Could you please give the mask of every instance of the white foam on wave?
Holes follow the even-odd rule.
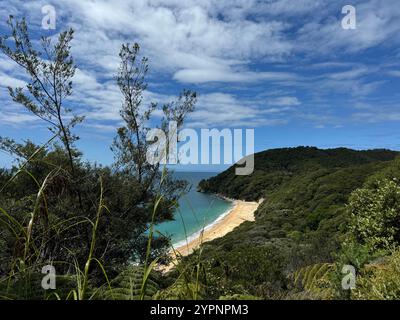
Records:
[[[209,224],[202,228],[198,231],[191,234],[191,235],[187,236],[187,239],[182,240],[177,242],[172,245],[175,249],[186,245],[200,236],[204,231],[208,230],[218,223],[224,218],[231,213],[231,212],[235,207],[235,201],[230,199],[223,199],[229,201],[230,201],[232,205],[228,210],[224,212],[220,215],[213,221]]]

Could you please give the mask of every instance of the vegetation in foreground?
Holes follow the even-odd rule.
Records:
[[[362,299],[398,299],[400,275],[400,218],[400,160],[396,152],[385,150],[356,151],[347,149],[322,150],[306,147],[270,150],[255,155],[255,173],[249,176],[235,176],[232,168],[200,184],[201,191],[221,193],[232,198],[248,200],[264,199],[257,212],[255,222],[246,222],[225,237],[204,244],[189,257],[181,258],[173,271],[167,274],[157,272],[155,265],[168,262],[169,240],[153,233],[153,224],[171,218],[179,197],[186,188],[185,182],[172,180],[167,170],[145,162],[145,155],[151,144],[144,139],[157,105],[144,106],[142,100],[146,84],[147,60],[139,57],[139,45],[123,45],[120,54],[121,64],[116,76],[122,97],[121,116],[125,125],[118,129],[112,148],[115,153],[115,165],[110,168],[84,162],[75,143],[79,137],[73,134],[74,127],[85,119],[70,112],[78,107],[69,104],[75,65],[70,54],[70,43],[73,37],[73,30],[61,33],[54,46],[49,39],[42,39],[40,52],[31,42],[25,22],[9,19],[11,38],[0,37],[0,49],[25,71],[28,79],[26,88],[9,88],[11,98],[49,126],[49,141],[40,147],[28,140],[21,144],[8,137],[0,137],[0,148],[16,157],[13,169],[0,169],[0,298],[5,299]],[[181,126],[186,116],[194,108],[196,94],[185,90],[177,101],[161,107],[164,117],[158,125],[166,131],[167,121],[174,120]],[[354,290],[342,290],[344,265],[355,267],[357,275]],[[43,267],[54,266],[56,273],[56,288],[47,290],[42,289]]]
[[[62,32],[54,44],[47,38],[42,38],[39,47],[31,40],[25,20],[17,21],[12,17],[7,21],[11,31],[9,36],[0,37],[0,50],[26,72],[26,88],[8,88],[11,98],[49,127],[49,139],[43,146],[36,145],[29,140],[19,143],[8,137],[0,137],[0,148],[14,156],[16,160],[13,168],[0,170],[0,296],[5,299],[32,299],[53,297],[62,299],[117,298],[150,298],[157,287],[150,274],[156,263],[166,263],[169,239],[161,235],[153,236],[152,225],[172,218],[179,196],[187,189],[186,182],[173,180],[166,169],[146,161],[146,154],[153,144],[145,139],[150,126],[157,126],[168,133],[168,122],[175,121],[179,129],[188,113],[192,112],[196,101],[196,93],[186,90],[173,102],[162,106],[152,103],[145,105],[143,95],[146,85],[145,77],[148,70],[147,59],[140,56],[138,44],[123,44],[120,51],[120,66],[116,75],[116,80],[121,92],[121,107],[120,112],[124,125],[118,129],[111,148],[116,156],[114,166],[110,168],[84,162],[75,144],[79,138],[73,133],[74,127],[85,119],[81,116],[73,113],[79,111],[77,105],[71,102],[74,75],[76,67],[70,53],[74,30]],[[42,267],[53,266],[57,275],[57,290],[44,291],[40,281],[43,277]],[[157,109],[164,115],[157,124],[153,116]],[[127,285],[131,294],[124,296],[127,292],[117,287]]]

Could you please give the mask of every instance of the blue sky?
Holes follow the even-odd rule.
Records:
[[[199,95],[196,111],[188,118],[188,126],[198,128],[255,128],[255,151],[286,146],[311,145],[324,148],[341,146],[358,149],[373,148],[388,148],[400,150],[400,8],[398,0],[338,1],[308,0],[255,1],[249,0],[187,1],[169,0],[93,1],[71,0],[45,1],[0,1],[0,33],[7,33],[5,22],[8,16],[26,17],[35,38],[45,35],[54,35],[70,26],[76,30],[72,51],[78,67],[74,82],[74,94],[69,103],[76,114],[86,115],[86,122],[76,129],[81,138],[78,144],[87,160],[110,164],[113,158],[109,146],[121,121],[118,113],[121,103],[121,97],[113,78],[118,66],[118,52],[122,42],[138,42],[150,62],[149,86],[145,96],[146,102],[155,101],[161,103],[171,101],[183,89],[194,89]],[[9,136],[20,140],[29,138],[38,143],[46,141],[50,135],[44,124],[13,103],[8,96],[7,86],[24,86],[24,73],[0,53],[0,136]],[[49,31],[41,29],[42,14],[41,7],[47,4],[54,5],[57,13],[57,29]],[[355,30],[344,30],[341,25],[342,7],[351,3],[356,9],[357,25]],[[0,152],[0,165],[8,165],[12,159]]]

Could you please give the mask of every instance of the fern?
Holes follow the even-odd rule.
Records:
[[[141,267],[135,266],[131,266],[118,275],[117,277],[110,281],[111,288],[107,286],[103,286],[98,292],[94,294],[94,299],[109,300],[138,300],[141,298],[142,288],[142,284],[144,269]],[[159,288],[157,283],[154,281],[154,277],[150,274],[150,276],[147,281],[147,283],[144,294],[144,299],[150,300]]]
[[[199,288],[199,284],[193,283],[188,281],[181,276],[174,284],[167,288],[163,290],[158,291],[154,297],[155,300],[192,300],[203,299],[204,293],[203,287]]]
[[[333,297],[332,287],[330,281],[330,274],[333,270],[334,265],[327,263],[320,263],[301,268],[289,276],[291,278],[294,287],[299,289],[299,292],[295,293],[291,298],[300,299],[328,299]]]
[[[253,295],[247,294],[231,294],[233,295],[227,295],[221,296],[220,295],[219,300],[262,300],[262,298]]]

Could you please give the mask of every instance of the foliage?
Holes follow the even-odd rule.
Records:
[[[380,150],[356,151],[342,148],[327,150],[305,147],[269,150],[255,155],[256,170],[249,177],[235,176],[232,168],[208,180],[201,182],[199,189],[209,192],[216,192],[231,197],[249,200],[264,199],[256,212],[256,222],[246,222],[224,237],[203,245],[203,256],[209,265],[208,273],[214,276],[214,288],[226,288],[231,293],[244,292],[267,299],[276,298],[306,299],[339,298],[341,273],[337,267],[333,268],[320,288],[321,282],[312,291],[315,281],[303,288],[293,285],[292,275],[301,270],[313,270],[315,266],[337,264],[349,263],[361,266],[376,256],[367,248],[362,250],[362,244],[344,249],[343,244],[348,238],[351,215],[346,205],[352,192],[366,184],[373,184],[370,177],[393,174],[396,170],[392,168],[398,165],[396,152]],[[255,254],[253,259],[250,253],[261,252],[267,248],[273,248],[268,260]],[[221,272],[225,268],[231,270],[237,268],[239,272]],[[225,294],[216,291],[211,297]],[[263,270],[258,278],[256,270]],[[237,248],[247,248],[245,253]],[[257,285],[252,284],[257,278]],[[235,286],[241,287],[236,292]]]
[[[219,297],[219,300],[254,300],[261,300],[261,298],[255,296],[244,294],[234,294],[232,295],[228,295]]]
[[[198,289],[196,283],[187,281],[183,278],[179,278],[177,281],[167,288],[159,291],[152,297],[156,300],[193,300],[202,299],[204,296],[204,289]]]
[[[73,299],[74,296],[72,288],[76,287],[76,279],[73,275],[65,276],[57,275],[55,281],[57,286],[57,290],[43,290],[41,284],[44,274],[30,270],[27,272],[18,274],[14,277],[4,278],[0,283],[0,300],[44,300]]]
[[[116,158],[112,168],[84,162],[74,143],[77,139],[71,129],[84,118],[75,115],[66,103],[72,92],[72,79],[76,68],[70,53],[73,30],[62,32],[52,47],[50,39],[42,39],[40,53],[35,47],[24,20],[15,22],[12,17],[8,20],[14,45],[10,48],[6,43],[7,37],[0,37],[0,50],[24,69],[28,77],[27,88],[9,88],[11,98],[48,124],[52,134],[44,145],[37,145],[29,140],[18,142],[11,138],[0,137],[0,149],[17,157],[16,165],[8,169],[0,169],[0,294],[3,299],[319,299],[399,299],[399,268],[400,160],[397,152],[386,150],[357,151],[343,148],[324,150],[311,147],[286,148],[263,151],[255,155],[255,170],[251,176],[235,176],[235,165],[215,177],[199,182],[199,190],[245,200],[262,200],[254,222],[246,222],[227,235],[204,244],[190,256],[181,258],[175,269],[169,275],[161,275],[153,269],[156,264],[166,262],[169,239],[153,234],[153,225],[172,218],[178,199],[186,189],[186,183],[171,178],[166,169],[161,172],[160,164],[146,162],[146,155],[156,141],[146,140],[151,124],[170,134],[168,123],[174,120],[180,129],[187,115],[195,109],[196,93],[184,90],[176,100],[158,109],[164,115],[161,119],[152,117],[159,105],[151,103],[146,107],[143,102],[148,64],[147,58],[141,58],[139,44],[123,44],[120,53],[121,62],[116,78],[122,96],[121,117],[124,123],[118,130],[112,146]],[[41,266],[51,264],[56,267],[58,288],[54,291],[43,292],[38,283]],[[358,274],[356,290],[344,293],[340,286],[340,271],[343,264],[353,264]]]
[[[141,289],[144,270],[142,267],[132,266],[127,268],[111,281],[109,285],[104,285],[99,292],[95,294],[94,299],[110,300],[137,300],[141,299]],[[156,293],[158,289],[158,285],[155,280],[155,276],[151,275],[150,279],[148,279],[146,290],[145,290],[143,299],[149,300]]]
[[[49,124],[52,135],[44,145],[35,145],[32,141],[16,142],[13,138],[0,137],[0,149],[10,153],[18,160],[12,168],[0,169],[0,283],[14,284],[17,289],[20,282],[43,265],[51,264],[56,268],[57,276],[76,279],[71,285],[68,298],[81,299],[91,299],[97,288],[110,287],[110,278],[117,289],[116,294],[126,294],[126,281],[137,280],[138,276],[130,267],[133,262],[144,266],[141,276],[139,299],[150,298],[158,288],[150,276],[154,263],[164,263],[170,239],[161,236],[155,237],[149,231],[155,223],[171,219],[179,198],[186,189],[186,182],[174,180],[166,170],[161,174],[159,164],[150,165],[144,161],[148,145],[145,137],[149,123],[156,125],[152,112],[158,107],[153,102],[147,111],[142,104],[143,91],[146,87],[145,76],[148,66],[144,57],[138,65],[139,46],[126,44],[121,47],[121,65],[116,78],[123,98],[121,114],[124,125],[118,130],[113,149],[117,158],[113,168],[83,162],[80,151],[73,145],[77,138],[72,132],[73,126],[84,119],[73,115],[77,107],[65,104],[72,93],[72,79],[76,68],[70,53],[70,45],[73,35],[72,30],[60,33],[58,40],[52,47],[50,39],[43,38],[39,50],[35,49],[38,42],[31,40],[25,20],[15,22],[11,16],[9,22],[14,46],[8,47],[8,36],[0,37],[0,50],[24,69],[29,79],[26,89],[21,88],[9,89],[11,98],[22,105],[35,115]],[[161,127],[171,120],[175,120],[180,127],[189,112],[193,111],[197,94],[185,90],[176,100],[159,108],[166,116],[158,122]],[[37,296],[29,290],[36,282],[26,281],[27,294],[22,294],[20,290],[11,294],[12,298],[33,298]],[[137,286],[131,288],[129,298],[137,297]],[[54,292],[53,297],[67,298]]]
[[[364,267],[359,273],[357,277],[356,288],[352,290],[351,297],[352,299],[371,300],[396,300],[400,299],[400,251],[397,249],[383,261],[379,262],[374,262]]]
[[[386,180],[380,181],[371,188],[367,188],[359,189],[352,193],[349,202],[349,209],[351,217],[350,222],[350,232],[355,239],[355,241],[366,245],[373,250],[382,249],[387,249],[400,243],[400,187],[396,178],[395,180]]]
[[[11,15],[7,23],[11,30],[11,35],[0,37],[0,50],[18,65],[23,68],[30,78],[26,86],[26,90],[20,87],[16,88],[9,87],[9,93],[14,102],[21,104],[30,112],[45,122],[52,134],[59,135],[61,140],[67,151],[70,166],[74,174],[74,159],[77,153],[72,144],[79,138],[72,134],[71,130],[75,125],[83,120],[82,116],[73,115],[72,117],[67,117],[71,113],[71,109],[65,105],[65,101],[72,93],[72,79],[75,73],[76,67],[70,53],[74,31],[70,29],[59,34],[56,44],[52,45],[51,39],[46,37],[42,37],[41,42],[41,51],[36,50],[30,38],[25,20],[15,21]],[[14,46],[7,46],[8,38],[13,40]]]
[[[294,288],[298,290],[298,292],[292,293],[290,294],[290,298],[295,299],[331,299],[335,297],[335,292],[331,282],[331,275],[334,266],[332,264],[324,263],[320,263],[301,268],[295,271],[290,277],[292,279]]]
[[[388,150],[375,150],[359,151],[342,148],[323,150],[312,147],[299,147],[295,148],[286,148],[266,150],[255,154],[255,166],[254,171],[251,175],[245,176],[239,176],[235,175],[235,166],[231,167],[227,170],[210,179],[201,181],[199,185],[199,189],[205,192],[219,193],[232,198],[247,200],[251,201],[261,199],[268,192],[274,191],[286,182],[301,174],[310,173],[324,169],[338,169],[378,162],[392,160],[397,156],[396,152]]]

